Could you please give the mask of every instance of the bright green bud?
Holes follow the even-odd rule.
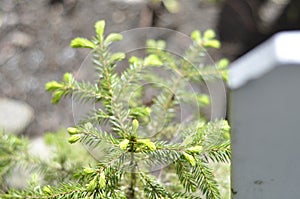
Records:
[[[222,120],[222,129],[226,131],[229,131],[230,129],[230,127],[227,121],[226,120]]]
[[[149,139],[138,139],[137,141],[138,143],[142,143],[143,144],[149,148],[149,150],[153,151],[156,150],[156,147],[154,143]]]
[[[230,134],[231,133],[227,132],[224,134],[224,138],[229,139],[230,139]]]
[[[73,79],[73,75],[70,73],[65,73],[63,78],[66,83],[72,83]]]
[[[197,30],[193,31],[191,34],[191,38],[195,41],[199,41],[201,38],[201,32]]]
[[[68,142],[72,144],[77,142],[81,137],[80,135],[72,135],[68,140]]]
[[[197,98],[197,99],[201,104],[208,105],[210,104],[210,99],[208,95],[202,95],[198,97]]]
[[[84,173],[87,174],[91,174],[95,172],[96,171],[92,168],[84,168]]]
[[[132,122],[132,129],[133,133],[136,133],[139,126],[139,124],[138,120],[134,119]]]
[[[158,40],[156,43],[156,48],[161,49],[165,49],[166,45],[166,42],[162,40]]]
[[[152,39],[150,39],[146,41],[146,46],[149,48],[156,48],[156,41]]]
[[[64,91],[60,90],[55,91],[52,95],[52,101],[50,101],[54,104],[57,104],[60,100],[62,97],[64,93]]]
[[[157,55],[152,54],[148,56],[144,59],[144,65],[147,66],[160,66],[164,64],[162,62]]]
[[[101,21],[97,21],[95,24],[95,29],[96,33],[99,37],[103,36],[104,31],[105,27],[105,21],[103,20],[99,20]]]
[[[218,62],[218,68],[221,69],[225,69],[229,64],[229,60],[224,58],[222,59]]]
[[[194,147],[190,147],[186,149],[187,152],[196,153],[200,153],[202,151],[203,147],[201,146],[192,146]]]
[[[123,141],[119,143],[119,147],[123,150],[126,150],[129,144],[129,140],[128,139],[124,139]]]
[[[215,38],[216,35],[214,31],[210,29],[209,29],[205,31],[204,34],[204,38],[207,39],[211,39]]]
[[[145,109],[146,115],[150,115],[152,110],[151,109],[150,107],[146,107]]]
[[[63,87],[63,85],[55,81],[51,81],[47,83],[46,82],[45,89],[48,91],[53,91]]]
[[[138,153],[142,151],[142,147],[136,147],[135,152]]]
[[[105,189],[106,184],[106,180],[104,172],[103,171],[100,175],[99,180],[99,188],[103,189],[104,187]]]
[[[111,63],[113,63],[117,61],[121,61],[121,60],[125,59],[126,56],[125,53],[118,52],[120,53],[115,53],[111,55],[110,60]]]
[[[217,40],[206,40],[208,41],[204,41],[203,44],[204,47],[216,48],[217,49],[221,47],[221,45],[219,41]]]
[[[116,33],[113,33],[109,34],[106,38],[104,42],[105,45],[107,46],[114,42],[119,41],[123,39],[123,36],[120,34]]]
[[[42,189],[43,192],[49,194],[49,195],[53,193],[52,192],[50,188],[50,186],[46,185],[48,186],[44,186]]]
[[[196,164],[196,162],[193,156],[187,153],[183,152],[183,154],[186,160],[193,166],[197,165]]]
[[[229,79],[228,75],[228,71],[222,71],[221,73],[222,77],[225,82],[228,82],[228,77]]]
[[[80,37],[73,39],[71,42],[70,46],[74,48],[89,48],[93,49],[96,48],[96,45],[91,41],[85,38],[81,38]]]
[[[97,187],[97,182],[95,177],[93,180],[92,180],[87,184],[86,185],[88,191],[94,191]]]
[[[77,128],[73,127],[69,127],[68,129],[67,127],[67,130],[70,135],[79,134],[80,133]]]
[[[178,1],[174,0],[164,0],[163,3],[164,1],[164,5],[169,12],[172,13],[176,13],[180,10],[180,6]]]
[[[138,63],[139,59],[139,58],[135,56],[131,56],[133,57],[130,57],[129,62],[131,64]]]

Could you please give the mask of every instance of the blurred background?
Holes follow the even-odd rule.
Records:
[[[73,125],[71,99],[65,99],[59,104],[54,106],[50,103],[51,95],[44,90],[45,83],[51,80],[60,80],[63,74],[69,71],[76,72],[89,51],[73,49],[69,46],[71,39],[78,36],[90,38],[94,33],[93,24],[100,19],[106,20],[107,26],[107,32],[119,32],[140,27],[162,27],[172,29],[189,35],[195,28],[203,31],[210,28],[216,30],[218,37],[222,43],[221,51],[215,51],[211,53],[213,59],[217,60],[222,57],[227,57],[232,61],[243,55],[278,31],[300,29],[300,0],[294,0],[81,0],[0,0],[0,127],[17,134],[23,134],[32,137],[42,134],[47,131],[56,131],[61,128]]]

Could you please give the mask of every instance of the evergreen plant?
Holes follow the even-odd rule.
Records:
[[[70,73],[65,73],[61,81],[51,81],[46,84],[46,90],[52,93],[52,103],[57,104],[63,97],[70,96],[80,102],[89,102],[97,104],[78,124],[67,129],[69,135],[68,142],[73,145],[65,147],[59,136],[54,134],[48,135],[48,140],[59,149],[53,159],[46,161],[28,155],[26,140],[10,135],[1,134],[0,145],[0,172],[1,198],[125,198],[130,199],[185,198],[198,198],[217,199],[221,198],[217,182],[210,164],[212,162],[230,162],[229,126],[226,120],[207,121],[200,111],[190,116],[188,122],[178,121],[178,114],[182,104],[187,104],[193,108],[208,106],[210,99],[208,95],[193,92],[185,87],[187,82],[191,82],[196,85],[200,85],[208,81],[214,81],[227,78],[227,61],[222,59],[214,66],[201,66],[201,56],[209,48],[219,48],[220,44],[212,30],[207,30],[202,35],[200,31],[195,31],[190,35],[193,43],[187,51],[179,58],[165,50],[166,44],[163,40],[148,40],[145,58],[132,56],[128,58],[124,52],[111,53],[110,45],[121,40],[123,35],[115,33],[104,35],[105,23],[102,19],[95,24],[96,36],[91,40],[84,38],[75,38],[71,43],[72,48],[90,48],[93,55],[92,59],[97,73],[97,82],[79,81]],[[7,175],[12,172],[14,167],[19,164],[27,166],[43,172],[43,179],[42,183],[31,182],[27,188],[21,190],[9,189],[2,183]],[[148,85],[144,82],[155,82],[154,88],[157,94],[149,103],[145,103],[145,95]],[[122,73],[116,71],[117,66],[125,60],[130,64]],[[170,72],[167,79],[156,72],[160,69]],[[88,149],[90,153],[78,149],[79,145],[74,143],[80,143]],[[80,159],[76,156],[86,156]]]

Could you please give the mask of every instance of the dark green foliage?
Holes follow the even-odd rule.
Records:
[[[198,31],[192,32],[193,43],[181,59],[164,50],[167,44],[163,41],[148,40],[146,58],[128,57],[129,67],[119,75],[116,71],[117,63],[126,58],[123,52],[113,53],[109,52],[109,45],[122,39],[122,35],[114,33],[104,36],[105,21],[100,21],[95,24],[96,36],[92,40],[77,38],[70,43],[73,48],[88,48],[92,49],[94,63],[97,73],[97,82],[93,84],[89,82],[77,81],[71,73],[66,73],[60,82],[52,81],[46,84],[46,90],[52,93],[52,103],[58,103],[62,97],[69,96],[80,102],[90,102],[98,104],[100,108],[94,108],[75,126],[67,129],[69,134],[68,143],[81,143],[89,150],[90,156],[80,164],[67,148],[62,147],[62,143],[53,141],[56,135],[50,139],[60,150],[54,160],[60,167],[54,168],[50,163],[37,160],[37,164],[44,172],[44,176],[49,180],[42,185],[30,186],[23,190],[5,190],[1,196],[3,198],[143,198],[151,199],[162,198],[202,198],[217,199],[221,198],[217,182],[209,162],[230,162],[229,126],[226,121],[222,120],[208,122],[197,112],[192,115],[193,121],[186,123],[177,120],[178,108],[183,103],[194,107],[210,105],[208,95],[194,93],[186,89],[185,82],[192,82],[198,84],[222,78],[226,80],[226,60],[222,60],[214,67],[200,65],[206,48],[218,48],[220,44],[212,30],[206,31],[203,35]],[[32,157],[27,156],[24,142],[14,137],[9,138],[2,134],[0,157],[1,178],[11,168],[15,158],[19,157],[31,161]],[[143,97],[146,91],[146,86],[141,86],[149,82],[157,82],[153,87],[158,93],[152,100],[150,105],[143,102]],[[168,78],[163,77],[157,72],[160,68],[169,73]],[[68,162],[70,166],[59,169]],[[59,179],[55,180],[51,175]]]

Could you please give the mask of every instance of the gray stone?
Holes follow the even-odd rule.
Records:
[[[12,12],[5,14],[2,21],[2,26],[14,26],[18,24],[19,22],[19,18],[17,14]]]
[[[52,153],[52,151],[50,147],[46,145],[46,144],[43,137],[38,137],[31,140],[30,139],[29,152],[32,156],[40,157],[39,158],[43,160],[47,160],[51,157]]]
[[[27,169],[23,167],[18,166],[18,167],[13,168],[13,169],[10,176],[9,176],[5,179],[5,183],[6,183],[8,187],[18,189],[24,189],[26,187],[27,183],[27,182],[30,178],[30,174],[31,176],[29,169]]]
[[[28,105],[26,103],[10,99],[4,98],[0,98],[0,129],[7,133],[20,134],[30,123],[33,120],[34,116],[34,112],[32,108]]]
[[[0,66],[5,64],[6,63],[15,55],[16,51],[16,47],[7,42],[3,44],[0,44]]]
[[[18,31],[11,33],[11,43],[16,46],[23,48],[26,48],[31,46],[33,42],[33,38],[28,34],[23,32]]]
[[[230,89],[230,114],[232,153],[232,193],[234,199],[267,199],[298,198],[300,194],[299,184],[300,174],[300,135],[299,131],[300,117],[299,118],[300,108],[299,104],[300,100],[299,86],[300,84],[300,31],[280,33],[232,64],[229,73]]]

